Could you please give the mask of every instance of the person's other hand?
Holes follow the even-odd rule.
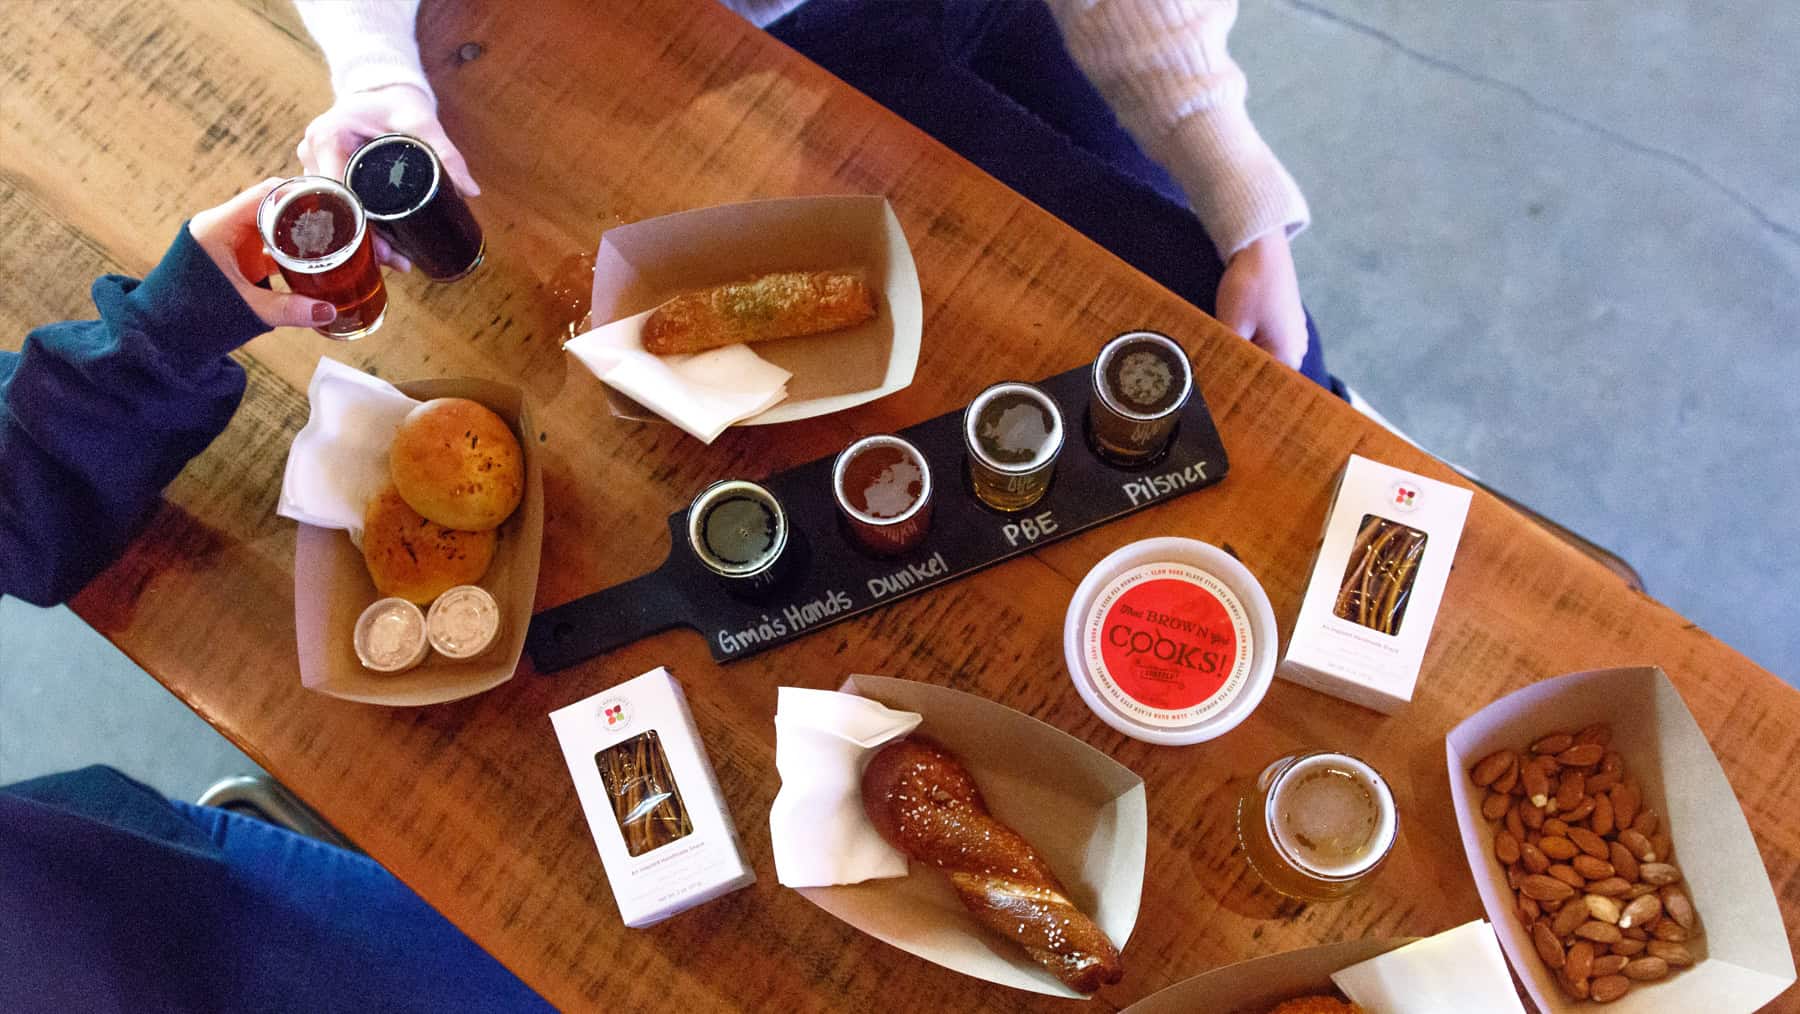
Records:
[[[282,180],[272,177],[244,191],[219,206],[194,214],[188,224],[188,231],[255,314],[269,326],[315,327],[330,323],[337,315],[333,304],[297,294],[274,291],[256,286],[276,269],[265,250],[256,220],[259,203]]]
[[[341,180],[350,155],[368,139],[387,132],[403,132],[422,139],[433,148],[458,191],[471,198],[481,192],[469,172],[466,162],[439,122],[433,97],[412,84],[396,84],[341,96],[333,106],[310,123],[295,152],[306,172]],[[377,259],[399,270],[410,270],[410,262],[393,250],[378,236],[376,240]]]
[[[1232,256],[1221,278],[1216,299],[1217,319],[1291,367],[1298,369],[1308,348],[1308,333],[1290,249],[1284,230],[1275,229]]]

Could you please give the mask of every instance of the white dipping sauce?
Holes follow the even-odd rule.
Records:
[[[479,586],[465,585],[447,590],[432,605],[425,623],[430,646],[452,660],[476,657],[493,644],[497,637],[500,625],[500,611],[494,597]]]

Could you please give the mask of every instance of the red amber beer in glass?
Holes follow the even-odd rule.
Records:
[[[363,207],[351,192],[329,177],[303,176],[285,180],[265,197],[258,210],[258,226],[264,243],[292,292],[332,303],[338,311],[334,322],[314,329],[330,338],[352,341],[378,329],[386,313],[387,295],[375,257]]]
[[[482,230],[454,186],[433,149],[423,141],[408,134],[388,133],[370,139],[351,156],[344,174],[345,183],[357,196],[378,233],[433,281],[452,281],[469,273],[482,263],[485,247]]]

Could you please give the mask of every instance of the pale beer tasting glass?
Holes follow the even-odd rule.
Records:
[[[1383,778],[1368,764],[1343,753],[1311,752],[1282,758],[1269,765],[1239,801],[1236,822],[1239,839],[1249,865],[1269,887],[1287,896],[1314,901],[1336,900],[1354,892],[1385,862],[1397,837],[1398,821],[1392,792]]]
[[[965,410],[963,428],[970,481],[975,495],[989,507],[1008,512],[1023,510],[1037,503],[1048,491],[1064,438],[1063,417],[1054,400],[1040,388],[1023,382],[1009,381],[992,385],[976,397]]]
[[[282,181],[261,201],[256,219],[262,241],[292,292],[328,302],[336,308],[337,316],[331,323],[314,328],[321,334],[340,340],[353,340],[372,333],[382,324],[387,306],[387,294],[375,256],[363,206],[351,192],[333,179],[317,176],[299,176]]]
[[[1184,349],[1170,338],[1154,331],[1134,331],[1119,335],[1104,346],[1094,362],[1089,413],[1089,436],[1096,453],[1118,465],[1140,465],[1155,460],[1165,452],[1193,389],[1193,373]]]

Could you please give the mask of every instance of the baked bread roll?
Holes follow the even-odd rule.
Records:
[[[450,529],[426,519],[410,507],[393,486],[388,486],[370,502],[365,511],[362,546],[365,562],[379,593],[426,605],[454,586],[477,583],[489,568],[495,549],[495,530],[471,531]]]
[[[886,746],[871,759],[862,779],[863,806],[880,835],[899,850],[946,873],[963,904],[989,929],[1020,942],[1032,958],[1077,992],[1088,993],[1122,978],[1121,956],[1106,934],[1073,904],[1062,884],[1028,842],[991,815],[968,772],[954,756],[931,742],[910,737]]]
[[[1356,1004],[1339,1000],[1334,997],[1321,995],[1296,998],[1283,1002],[1271,1010],[1268,1014],[1364,1014],[1363,1008]]]
[[[447,398],[423,402],[405,417],[395,436],[390,455],[390,474],[401,497],[424,517],[446,528],[468,531],[491,529],[504,522],[519,505],[524,488],[523,455],[517,439],[503,419],[487,408],[469,399]]]
[[[876,313],[874,295],[860,274],[845,271],[777,272],[679,295],[654,310],[644,323],[641,339],[646,351],[658,355],[697,352],[725,346],[821,333],[850,327],[872,319]]]

